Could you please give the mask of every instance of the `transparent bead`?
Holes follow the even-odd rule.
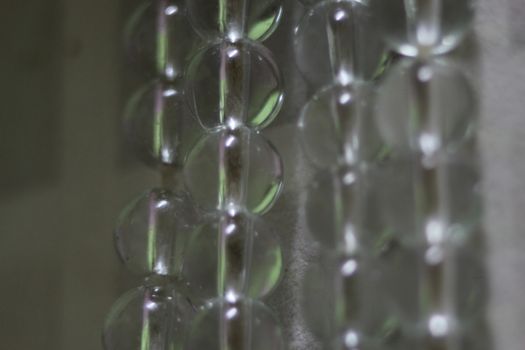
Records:
[[[270,143],[260,135],[251,132],[247,129],[241,128],[233,131],[229,129],[222,129],[206,135],[199,141],[188,155],[184,168],[184,172],[186,184],[194,199],[207,211],[224,208],[231,204],[238,205],[246,204],[247,209],[256,214],[262,214],[269,210],[279,195],[283,179],[283,168],[281,157]]]
[[[221,350],[225,349],[246,350],[285,350],[282,334],[278,323],[270,311],[260,302],[243,299],[235,303],[229,303],[221,301],[214,303],[212,307],[198,315],[193,323],[189,339],[185,346],[185,350]]]
[[[341,163],[349,164],[366,161],[371,161],[380,156],[383,147],[381,139],[374,124],[373,115],[373,90],[370,84],[357,84],[350,86],[335,85],[325,88],[316,94],[312,98],[302,110],[298,124],[304,150],[308,158],[317,166],[321,168],[333,167]]]
[[[305,14],[295,31],[295,58],[299,69],[309,83],[316,87],[320,87],[331,83],[336,79],[344,84],[352,82],[354,79],[365,80],[371,79],[379,73],[386,58],[383,42],[375,24],[369,6],[362,1],[354,0],[347,0],[343,1],[324,1],[317,4]]]
[[[444,274],[434,276],[432,280],[425,282],[422,278],[426,264],[424,257],[425,251],[421,249],[416,250],[412,249],[401,248],[384,257],[381,269],[380,288],[381,296],[387,303],[387,312],[393,320],[397,320],[404,334],[416,337],[429,336],[436,338],[441,338],[463,332],[479,322],[483,317],[488,296],[487,279],[479,246],[471,240],[469,244],[456,250],[450,250],[446,256],[448,268]],[[445,305],[443,309],[436,308],[434,299],[442,299],[446,301],[439,301]]]
[[[188,101],[191,109],[205,128],[212,128],[232,121],[236,124],[243,124],[251,128],[260,129],[271,123],[280,110],[283,102],[283,86],[280,72],[270,52],[262,46],[248,41],[240,41],[233,43],[226,40],[207,47],[198,53],[192,60],[188,70]]]
[[[130,18],[126,27],[125,37],[127,49],[130,59],[138,65],[147,75],[162,78],[166,80],[173,80],[182,76],[186,65],[199,42],[198,37],[192,28],[188,20],[184,0],[160,0],[156,1],[149,1],[140,6]]]
[[[211,215],[206,221],[192,236],[187,252],[183,270],[184,279],[188,284],[191,296],[197,300],[205,301],[215,298],[218,294],[223,295],[229,300],[237,300],[241,295],[253,298],[260,298],[269,294],[276,286],[280,280],[283,268],[282,253],[279,240],[272,230],[266,226],[262,220],[256,217],[238,210],[231,210]]]
[[[119,218],[115,232],[115,242],[118,255],[127,267],[135,273],[142,275],[156,274],[161,275],[176,275],[180,272],[183,256],[188,239],[197,222],[197,215],[189,196],[182,192],[176,193],[161,189],[153,189],[140,196],[124,209]]]
[[[393,235],[398,237],[403,245],[412,246],[424,243],[424,237],[421,224],[427,214],[421,204],[421,194],[435,202],[440,214],[444,219],[440,224],[443,228],[443,235],[450,244],[461,245],[478,228],[480,219],[482,206],[480,187],[480,182],[477,163],[473,156],[469,154],[458,155],[454,157],[450,156],[441,160],[436,166],[436,180],[434,184],[426,185],[418,171],[421,167],[419,160],[414,158],[396,159],[382,165],[375,174],[374,182],[380,199],[379,213],[385,229]]]
[[[378,283],[376,269],[371,261],[365,260],[358,256],[347,256],[339,254],[327,253],[317,262],[308,269],[303,280],[301,301],[304,318],[309,329],[325,344],[331,344],[342,334],[352,331],[361,337],[374,334],[376,330],[381,328],[385,320],[384,316],[385,309],[377,287]]]
[[[282,0],[222,0],[218,1],[200,0],[192,0],[188,2],[189,15],[193,25],[200,35],[207,39],[214,39],[218,37],[225,37],[233,41],[242,38],[246,38],[256,41],[263,41],[273,33],[277,27],[280,21],[282,13]]]
[[[168,349],[181,350],[187,335],[194,313],[193,308],[185,298],[175,292],[171,284],[156,284],[154,285],[142,286],[127,293],[114,304],[105,322],[103,334],[103,344],[105,350],[133,350],[137,349],[164,350]]]
[[[465,141],[470,139],[474,131],[476,102],[469,82],[459,69],[443,61],[434,60],[425,62],[419,62],[410,58],[402,61],[389,72],[378,91],[376,116],[378,127],[386,143],[395,148],[397,152],[408,153],[415,151],[426,153],[432,153],[441,150],[454,150]]]
[[[379,0],[372,0],[372,7],[378,17],[378,24],[381,28],[385,39],[388,45],[398,52],[406,56],[414,56],[431,54],[436,55],[445,53],[455,48],[461,41],[469,29],[474,16],[475,0],[391,0],[387,1]]]
[[[195,141],[200,134],[200,128],[193,118],[185,102],[183,90],[177,83],[165,83],[157,80],[147,84],[137,91],[130,99],[125,110],[124,127],[128,143],[133,147],[137,156],[147,164],[153,166],[165,165],[170,166],[180,166],[187,151],[187,145]]]

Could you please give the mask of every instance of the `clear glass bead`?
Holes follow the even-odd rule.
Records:
[[[279,282],[283,268],[282,253],[279,240],[272,230],[266,226],[261,219],[241,211],[231,210],[211,215],[206,221],[193,235],[189,245],[184,263],[183,274],[184,279],[187,283],[192,298],[199,301],[205,301],[213,299],[219,294],[230,300],[237,300],[241,295],[253,298],[260,298],[269,294]]]
[[[308,10],[295,31],[295,57],[299,70],[313,86],[320,87],[331,83],[336,79],[345,84],[351,82],[355,79],[366,80],[373,78],[378,73],[386,57],[383,43],[380,34],[376,28],[369,6],[362,1],[354,0],[346,0],[344,1],[323,1]]]
[[[235,303],[230,303],[219,301],[196,317],[192,329],[184,350],[221,350],[225,349],[246,350],[281,350],[285,349],[283,338],[279,325],[271,312],[260,302],[243,299]]]
[[[278,25],[280,21],[282,13],[282,0],[219,0],[215,1],[203,0],[192,0],[187,2],[189,11],[190,18],[196,30],[206,39],[214,39],[218,37],[225,37],[231,40],[246,38],[256,41],[260,41],[264,40],[272,34]]]
[[[127,50],[131,60],[149,76],[162,78],[166,80],[173,80],[182,76],[187,63],[199,42],[198,37],[192,28],[187,16],[184,0],[159,0],[146,2],[136,10],[127,23],[125,35]]]
[[[147,164],[153,166],[163,165],[176,167],[181,165],[185,155],[188,151],[187,144],[194,142],[200,134],[200,128],[193,118],[185,102],[183,90],[177,83],[167,83],[157,80],[147,84],[137,91],[130,99],[125,110],[124,127],[128,143],[133,147],[137,156]]]
[[[283,168],[281,157],[270,143],[260,135],[252,132],[245,128],[240,128],[233,131],[229,129],[222,129],[206,135],[197,143],[188,155],[184,168],[184,172],[186,184],[194,199],[207,211],[224,208],[231,204],[238,205],[245,205],[248,210],[256,214],[262,214],[269,210],[279,195],[283,179]]]
[[[445,61],[434,60],[423,62],[406,58],[390,70],[378,91],[376,116],[378,127],[383,138],[387,144],[395,148],[396,152],[407,153],[414,151],[429,153],[447,149],[452,151],[472,137],[475,123],[476,102],[470,84],[461,71]]]
[[[380,297],[376,269],[372,261],[362,259],[361,255],[347,256],[341,254],[325,253],[319,262],[313,263],[307,271],[303,280],[301,302],[304,318],[309,329],[325,344],[332,344],[342,334],[352,331],[362,339],[366,335],[372,335],[383,326],[385,319],[385,308]]]
[[[120,216],[115,231],[115,244],[119,256],[129,270],[135,273],[142,275],[156,274],[161,275],[177,275],[180,271],[186,245],[191,234],[197,223],[197,214],[188,195],[182,192],[175,193],[162,189],[153,189],[140,196],[126,207]]]
[[[380,155],[383,145],[374,123],[373,116],[373,90],[371,84],[357,84],[350,86],[333,85],[323,89],[310,100],[301,113],[298,125],[304,150],[308,158],[317,166],[321,168],[333,167],[341,163],[349,164],[374,160]]]
[[[378,17],[377,24],[381,26],[384,37],[388,45],[398,52],[406,56],[414,56],[431,54],[435,55],[445,53],[455,48],[461,41],[469,29],[474,16],[475,0],[470,0],[372,0],[372,6]]]
[[[176,350],[182,350],[195,311],[185,298],[175,292],[171,284],[156,284],[137,288],[125,294],[113,306],[105,322],[103,333],[103,344],[105,350],[133,350],[138,349],[161,350],[171,349]]]
[[[188,101],[191,109],[205,128],[212,128],[227,123],[242,124],[255,129],[263,128],[273,121],[280,110],[283,102],[283,86],[280,72],[270,52],[262,46],[248,41],[240,41],[233,43],[226,40],[209,46],[198,53],[192,60],[188,70]]]

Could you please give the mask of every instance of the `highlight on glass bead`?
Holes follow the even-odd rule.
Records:
[[[114,234],[116,248],[119,256],[129,270],[137,274],[142,275],[156,274],[173,276],[180,274],[185,248],[190,236],[197,223],[197,213],[191,202],[191,198],[184,192],[173,192],[162,189],[153,189],[143,194],[126,207],[120,216]]]
[[[390,47],[403,55],[413,57],[420,55],[437,55],[446,53],[458,46],[470,28],[475,13],[475,0],[430,0],[426,1],[410,0],[391,0],[387,1],[377,0],[372,0],[372,6],[378,17],[377,23],[382,29],[382,33],[387,43]]]
[[[371,161],[380,156],[383,149],[382,141],[373,120],[373,90],[371,84],[355,84],[351,86],[336,85],[327,86],[311,98],[303,109],[300,116],[298,125],[303,147],[307,157],[317,166],[321,168],[327,168],[339,164],[351,164],[364,161]]]
[[[137,156],[147,164],[153,166],[163,165],[176,167],[181,165],[188,150],[187,144],[193,142],[200,136],[200,128],[193,118],[185,102],[183,90],[178,82],[171,83],[155,80],[140,88],[130,99],[126,107],[123,124],[126,138],[128,142],[133,148]]]
[[[443,150],[454,151],[472,137],[475,125],[476,103],[470,83],[462,72],[452,64],[445,61],[433,60],[423,62],[411,59],[405,59],[400,62],[387,74],[378,91],[376,113],[377,125],[385,142],[397,152],[406,154],[414,151],[430,155]]]
[[[316,87],[320,87],[331,83],[336,79],[343,84],[347,84],[357,80],[369,80],[379,74],[387,56],[380,34],[373,20],[373,14],[369,6],[366,2],[355,0],[345,0],[343,1],[326,1],[320,2],[307,11],[295,30],[294,46],[296,63],[300,71],[309,83]]]
[[[105,350],[149,349],[154,350],[168,349],[181,350],[187,336],[194,314],[193,306],[182,296],[175,291],[173,285],[161,283],[137,288],[123,295],[113,306],[105,322],[103,333],[103,344]]]
[[[231,121],[237,124],[242,124],[254,129],[261,129],[271,123],[281,109],[284,98],[282,77],[270,51],[258,44],[243,40],[233,43],[229,41],[224,41],[212,44],[202,50],[194,56],[188,69],[187,99],[193,113],[205,128],[213,128]]]
[[[188,286],[191,297],[198,301],[208,301],[214,298],[219,294],[231,301],[236,300],[242,296],[259,299],[267,295],[278,285],[283,269],[283,260],[280,242],[277,236],[260,218],[236,209],[232,208],[224,212],[219,212],[209,216],[206,220],[192,235],[187,251],[183,269],[183,277]]]
[[[136,64],[139,69],[147,75],[166,80],[174,80],[183,76],[185,67],[198,44],[200,40],[188,21],[185,0],[160,0],[158,1],[147,1],[136,10],[130,18],[126,26],[125,39],[127,50],[130,60]]]
[[[385,307],[379,293],[377,268],[372,260],[364,259],[362,255],[347,255],[324,251],[319,260],[312,264],[306,272],[302,285],[302,294],[300,298],[304,320],[309,330],[324,344],[333,344],[340,335],[351,330],[359,334],[361,339],[366,336],[370,336],[382,327],[385,321]]]
[[[240,128],[233,130],[226,128],[208,134],[199,140],[187,157],[184,169],[185,183],[196,202],[205,210],[210,212],[219,209],[224,209],[228,206],[245,204],[248,211],[257,214],[262,214],[268,211],[279,196],[283,180],[283,164],[280,156],[273,146],[263,137],[245,128]]]
[[[221,350],[225,349],[248,350],[284,350],[285,346],[279,324],[270,310],[260,302],[247,299],[242,299],[234,303],[223,301],[217,301],[211,307],[200,314],[194,320],[188,340],[184,349],[189,350]]]
[[[450,156],[440,161],[437,165],[435,182],[426,182],[415,169],[420,168],[419,160],[411,158],[407,159],[394,159],[381,167],[375,174],[374,180],[380,200],[378,210],[382,225],[396,237],[402,245],[413,247],[423,244],[427,240],[425,230],[440,232],[439,236],[452,245],[462,245],[479,228],[482,211],[482,204],[480,182],[477,162],[468,154],[458,155],[454,157]],[[421,201],[433,201],[438,209],[438,221],[427,216]]]
[[[276,29],[281,19],[283,2],[282,0],[245,0],[241,1],[221,0],[214,1],[204,0],[192,0],[187,2],[189,12],[189,16],[194,27],[202,37],[207,39],[226,38],[233,41],[244,38],[256,41],[262,41],[269,37]]]

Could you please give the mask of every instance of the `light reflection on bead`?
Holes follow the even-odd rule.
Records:
[[[165,275],[177,275],[180,271],[185,247],[197,221],[197,214],[188,195],[182,192],[176,193],[161,189],[153,189],[133,201],[122,213],[118,221],[115,233],[115,243],[119,256],[124,263],[132,272],[142,275],[154,274]]]
[[[188,76],[187,97],[190,108],[204,127],[209,129],[214,128],[232,120],[254,129],[260,129],[272,122],[280,110],[284,99],[282,79],[281,74],[270,52],[262,46],[246,41],[241,41],[234,43],[226,41],[213,44],[200,51],[192,60],[188,70]]]
[[[225,349],[246,350],[285,350],[283,338],[279,325],[270,311],[260,302],[243,299],[233,303],[218,301],[213,303],[211,307],[199,314],[193,323],[190,335],[184,349],[189,350],[221,350]]]
[[[207,211],[212,211],[230,204],[238,205],[242,203],[224,203],[222,196],[225,185],[229,188],[238,188],[244,195],[238,194],[246,198],[246,206],[248,210],[256,214],[262,214],[270,209],[280,193],[283,177],[283,168],[281,158],[272,145],[261,136],[243,128],[232,134],[227,129],[219,130],[204,136],[194,147],[187,157],[184,170],[186,184],[193,198]],[[240,154],[230,159],[236,173],[240,174],[235,178],[225,178],[221,176],[226,169],[222,169],[220,148],[225,146],[225,136],[231,137],[230,147],[232,142],[238,145],[237,149]]]

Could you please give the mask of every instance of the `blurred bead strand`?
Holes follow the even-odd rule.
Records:
[[[122,296],[113,306],[106,320],[103,333],[103,345],[106,350],[125,350],[138,349],[161,350],[181,350],[187,334],[188,327],[194,315],[194,309],[182,291],[183,284],[180,279],[184,252],[188,239],[198,220],[198,215],[189,196],[180,188],[178,179],[191,119],[191,115],[183,97],[183,69],[197,39],[187,19],[183,0],[155,0],[142,4],[132,16],[126,29],[126,40],[128,53],[139,71],[153,80],[142,87],[131,97],[125,112],[124,126],[129,143],[140,159],[160,173],[160,186],[145,193],[126,207],[119,218],[115,232],[116,249],[121,260],[130,271],[145,278],[144,284]]]
[[[374,260],[368,244],[369,238],[364,220],[366,207],[368,169],[380,153],[381,146],[374,134],[371,113],[372,81],[381,71],[384,64],[385,54],[367,3],[353,0],[341,1],[321,1],[307,11],[296,30],[296,61],[305,78],[319,90],[303,109],[299,122],[306,154],[320,170],[308,192],[306,206],[306,213],[309,231],[322,245],[321,263],[312,267],[305,277],[303,304],[305,318],[311,329],[321,340],[323,349],[376,349],[381,341],[376,338],[377,327],[381,326],[382,315],[375,320],[370,316],[380,309],[377,300],[373,301],[370,267]]]
[[[280,243],[261,216],[270,209],[280,193],[283,177],[282,161],[276,150],[259,132],[273,120],[280,110],[283,100],[283,89],[280,72],[271,53],[257,42],[268,37],[277,26],[282,12],[282,1],[234,0],[188,0],[189,17],[195,29],[208,44],[193,57],[188,68],[187,95],[188,104],[205,130],[205,134],[189,153],[184,166],[185,182],[192,196],[208,214],[206,220],[196,231],[192,237],[184,263],[183,274],[194,301],[203,305],[193,324],[185,349],[190,350],[242,350],[285,349],[280,326],[266,305],[257,300],[269,294],[279,282],[282,271],[282,259]]]
[[[384,36],[387,43],[400,54],[415,58],[403,60],[389,72],[378,95],[378,121],[385,139],[393,147],[396,154],[405,160],[412,180],[413,210],[411,228],[401,237],[405,246],[414,251],[417,263],[416,290],[417,306],[410,308],[417,310],[417,315],[411,317],[409,310],[402,310],[405,335],[415,341],[418,348],[429,350],[454,350],[463,348],[461,341],[467,322],[459,299],[462,292],[458,286],[460,281],[458,260],[465,251],[466,238],[473,230],[469,211],[456,210],[459,193],[452,187],[457,171],[457,164],[465,151],[473,123],[474,101],[472,89],[463,73],[446,60],[438,60],[433,56],[448,52],[458,45],[466,33],[473,18],[473,0],[450,1],[439,0],[389,1],[377,1],[375,5],[384,28]],[[474,187],[474,184],[466,184],[459,191]],[[467,203],[471,208],[475,203]]]

